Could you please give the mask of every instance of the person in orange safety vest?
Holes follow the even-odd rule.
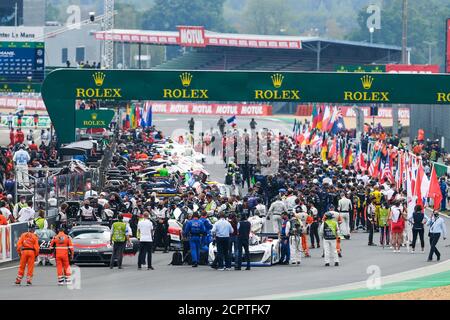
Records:
[[[34,232],[35,228],[35,224],[29,224],[29,231],[22,234],[19,239],[17,245],[17,251],[20,257],[20,263],[18,272],[15,284],[20,285],[25,271],[25,267],[27,266],[27,286],[32,285],[32,280],[34,268],[34,263],[36,258],[39,254],[39,248],[38,238]]]
[[[72,241],[70,237],[64,233],[64,229],[59,227],[59,234],[55,235],[49,246],[55,249],[55,254],[57,271],[58,281],[58,285],[71,284],[71,273],[69,255],[72,260],[74,253]]]

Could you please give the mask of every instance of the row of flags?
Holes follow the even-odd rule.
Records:
[[[124,129],[134,129],[138,127],[146,128],[152,126],[152,106],[147,104],[143,105],[133,103],[127,105],[126,110],[125,116],[123,124]]]
[[[325,105],[319,106],[313,104],[312,118],[310,126],[294,120],[293,137],[297,144],[301,146],[310,146],[312,152],[320,153],[322,161],[332,160],[346,169],[352,164],[356,170],[367,171],[372,178],[378,178],[380,183],[389,182],[407,191],[408,214],[413,214],[415,204],[424,205],[427,199],[433,199],[434,209],[438,210],[443,198],[435,166],[433,165],[430,177],[426,175],[421,158],[411,153],[389,145],[381,139],[367,148],[367,152],[362,152],[361,143],[354,148],[354,145],[338,135],[339,131],[346,130],[342,114],[338,108]]]

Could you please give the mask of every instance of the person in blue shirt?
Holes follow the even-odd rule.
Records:
[[[199,216],[196,211],[193,215],[192,219],[187,222],[185,229],[185,233],[189,240],[192,262],[192,267],[197,267],[198,265],[200,253],[201,241],[202,236],[206,233],[206,230],[203,222],[199,220]]]
[[[199,220],[202,222],[205,228],[205,234],[201,239],[201,247],[202,251],[204,251],[208,252],[209,248],[209,245],[212,241],[211,231],[213,227],[211,223],[208,218],[207,213],[206,211],[202,211],[202,214]]]

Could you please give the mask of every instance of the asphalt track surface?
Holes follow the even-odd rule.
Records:
[[[367,233],[353,233],[351,239],[342,241],[343,256],[340,267],[324,267],[321,249],[311,249],[311,258],[303,258],[300,266],[291,265],[287,266],[256,267],[249,271],[217,271],[205,266],[194,268],[187,266],[174,266],[168,265],[171,259],[171,253],[166,254],[159,252],[153,255],[153,271],[137,270],[137,257],[124,257],[124,270],[112,269],[102,266],[81,266],[80,271],[80,288],[72,290],[66,287],[57,287],[56,270],[55,266],[36,267],[32,287],[17,286],[13,284],[17,271],[16,263],[0,267],[0,299],[173,299],[240,299],[290,293],[313,289],[324,288],[367,280],[369,276],[367,272],[369,266],[379,266],[382,277],[430,265],[437,262],[426,262],[428,255],[419,253],[413,254],[407,253],[404,247],[400,253],[394,253],[389,248],[367,247]],[[180,127],[186,127],[187,117],[175,116],[161,117],[156,115],[155,122],[165,133]],[[267,119],[257,119],[258,124],[273,128],[277,128],[286,132],[291,131],[290,124],[287,128],[282,122]],[[449,239],[445,241],[441,239],[438,245],[443,261],[450,257]],[[215,167],[211,174],[223,179],[223,168]],[[201,117],[204,122],[214,125],[218,119]],[[379,233],[375,233],[375,243],[379,241]],[[446,218],[447,227],[450,231],[450,222]],[[426,251],[430,245],[426,243]]]

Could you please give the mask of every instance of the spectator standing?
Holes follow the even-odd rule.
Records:
[[[138,222],[137,228],[139,237],[140,245],[138,260],[138,269],[141,269],[142,264],[145,264],[145,259],[147,256],[147,270],[155,270],[152,266],[152,259],[153,237],[153,223],[149,220],[150,215],[148,211],[144,211],[144,218]]]
[[[218,268],[223,271],[231,269],[231,260],[229,250],[230,236],[234,231],[231,225],[225,218],[225,213],[222,211],[219,215],[219,220],[213,226],[212,233],[215,238],[217,246],[218,264]],[[223,267],[225,262],[225,268]]]
[[[427,262],[431,262],[435,253],[438,262],[440,261],[441,255],[436,246],[441,236],[446,240],[447,234],[446,226],[444,219],[440,217],[438,212],[433,212],[428,221],[427,224],[429,227],[429,231],[430,251]]]
[[[251,229],[251,223],[247,219],[247,215],[241,215],[241,221],[237,224],[238,243],[237,250],[238,248],[237,258],[237,262],[235,270],[241,270],[242,262],[242,251],[244,248],[245,254],[245,259],[247,263],[246,271],[251,269],[250,264],[249,245],[249,241]]]

